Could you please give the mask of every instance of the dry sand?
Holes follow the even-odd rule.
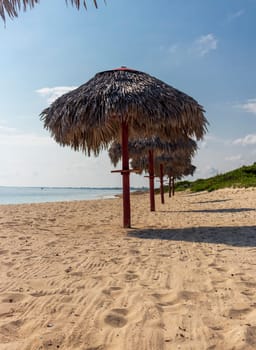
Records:
[[[0,350],[53,349],[108,350],[215,349],[256,349],[256,189],[226,189],[210,193],[191,194],[187,193],[177,194],[162,206],[156,197],[157,211],[150,214],[148,195],[132,196],[132,230],[121,229],[122,202],[120,198],[108,200],[0,206],[0,279]]]

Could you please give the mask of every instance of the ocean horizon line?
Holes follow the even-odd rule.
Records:
[[[103,199],[114,198],[122,194],[122,187],[67,187],[57,186],[53,187],[43,186],[0,186],[0,204],[10,204],[33,203],[47,202],[66,201],[80,200]],[[147,191],[146,187],[130,187],[131,192],[142,191]]]
[[[89,186],[31,186],[13,185],[0,185],[0,188],[21,188],[48,189],[84,189],[103,190],[122,190],[122,187],[118,187],[112,186],[114,187],[102,186],[95,186],[97,187]],[[132,186],[129,188],[132,190],[140,190],[144,189],[146,190],[149,188],[145,186],[138,187]]]

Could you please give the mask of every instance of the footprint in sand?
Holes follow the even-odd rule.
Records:
[[[246,281],[243,282],[245,286],[249,288],[254,288],[252,289],[256,288],[256,282]]]
[[[2,300],[3,303],[13,303],[18,302],[24,299],[25,297],[25,295],[23,294],[15,293],[11,293],[7,295],[5,295],[5,296]]]
[[[125,316],[128,314],[128,310],[126,309],[116,308],[118,309],[112,309],[108,315],[104,318],[104,322],[114,328],[120,328],[124,327],[127,323],[127,319],[123,316]]]
[[[252,296],[254,296],[255,292],[254,294],[254,290],[251,290],[247,289],[243,291],[241,291],[241,294],[243,294],[249,297]]]
[[[251,346],[256,348],[256,326],[252,326],[254,327],[249,327],[246,332],[245,339],[246,343],[250,345]]]
[[[38,298],[36,297],[41,297],[46,295],[47,293],[44,291],[36,291],[32,293],[29,294],[32,296]]]
[[[0,333],[4,342],[8,343],[12,337],[16,337],[18,333],[20,328],[24,323],[25,321],[20,320],[16,320],[8,323],[4,324],[0,327]]]
[[[189,291],[186,290],[179,292],[178,295],[179,298],[187,301],[190,300],[195,300],[197,296],[197,292]]]
[[[162,311],[162,308],[169,307],[167,306],[172,306],[178,303],[178,301],[179,301],[177,297],[172,297],[168,294],[161,294],[155,293],[151,295],[157,300],[156,306],[157,305],[160,309],[158,310]]]
[[[115,286],[111,287],[107,289],[103,289],[102,292],[103,293],[110,296],[115,296],[120,293],[120,291],[123,289],[120,287]]]
[[[128,251],[133,255],[141,254],[140,253],[140,251],[136,249],[133,249],[133,248]]]
[[[117,286],[113,286],[109,288],[110,290],[115,291],[119,291],[123,288]]]
[[[117,309],[112,309],[111,312],[119,314],[125,316],[128,314],[128,310],[127,309],[115,308]]]
[[[132,281],[138,279],[139,276],[138,275],[133,272],[135,271],[130,270],[129,269],[125,275],[125,279],[127,282]]]
[[[230,318],[239,318],[244,315],[247,314],[252,311],[250,308],[244,308],[242,309],[231,309],[229,310],[229,314],[228,314]]]

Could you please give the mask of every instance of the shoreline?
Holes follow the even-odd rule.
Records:
[[[166,197],[166,204],[160,205],[160,195],[156,195],[156,212],[149,212],[149,193],[131,196],[132,229],[122,229],[122,198],[93,200],[7,205],[0,205],[0,237],[1,241],[0,256],[0,350],[30,350],[47,349],[82,350],[86,349],[119,350],[150,349],[154,350],[191,349],[203,350],[213,348],[220,349],[253,350],[256,346],[256,309],[255,298],[256,276],[256,228],[255,224],[256,202],[256,189],[225,189],[212,192],[188,193],[177,193],[171,198]]]
[[[117,196],[122,196],[122,189],[116,188],[76,188],[66,187],[67,188],[58,187],[60,188],[52,187],[42,189],[39,187],[20,187],[17,191],[17,187],[9,187],[9,191],[0,191],[0,205],[27,204],[40,203],[63,202],[81,201],[88,200],[92,200],[111,199]],[[131,190],[131,194],[137,191],[133,187]]]

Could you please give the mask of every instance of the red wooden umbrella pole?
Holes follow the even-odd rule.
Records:
[[[130,200],[130,175],[129,164],[128,143],[128,125],[127,123],[123,121],[122,124],[122,170],[121,175],[122,173],[123,189],[123,227],[126,228],[130,228],[131,226]]]
[[[164,204],[164,193],[163,178],[164,174],[163,173],[163,164],[160,164],[160,187],[161,199],[161,203]]]
[[[172,178],[172,193],[173,197],[175,193],[175,180],[173,176]]]
[[[171,172],[169,175],[169,197],[171,197],[172,189],[171,188],[172,184],[171,180],[172,182],[171,177]]]
[[[155,203],[154,186],[154,157],[153,150],[149,150],[149,176],[150,194],[150,209],[151,211],[155,211]]]

